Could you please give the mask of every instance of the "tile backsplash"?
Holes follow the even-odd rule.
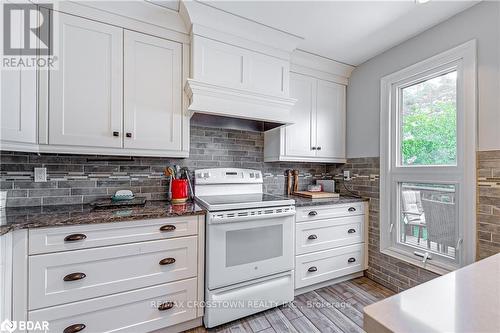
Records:
[[[317,178],[326,178],[326,164],[308,163],[263,163],[263,133],[246,131],[191,126],[191,150],[189,159],[179,159],[144,157],[127,157],[57,154],[43,154],[12,152],[4,151],[0,152],[0,188],[7,191],[7,207],[88,203],[97,199],[109,197],[117,190],[130,189],[138,195],[152,200],[165,199],[168,180],[162,175],[165,167],[174,164],[188,167],[192,170],[213,167],[233,167],[250,168],[262,170],[264,179],[264,191],[283,195],[285,186],[285,169],[300,169],[299,186],[302,190]],[[47,167],[48,182],[34,183],[33,177],[34,167]]]

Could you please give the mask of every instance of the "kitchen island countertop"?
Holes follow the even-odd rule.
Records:
[[[364,330],[370,333],[403,332],[411,333],[432,332],[500,332],[500,253],[492,256],[412,288],[364,308]]]

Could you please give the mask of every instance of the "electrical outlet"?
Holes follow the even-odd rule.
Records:
[[[47,169],[45,168],[34,168],[34,181],[37,182],[46,182],[47,180]]]
[[[351,175],[350,170],[347,170],[343,171],[344,180],[346,181],[350,181],[351,179]]]

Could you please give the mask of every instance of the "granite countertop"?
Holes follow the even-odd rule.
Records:
[[[0,212],[0,235],[19,229],[48,227],[59,226],[83,224],[91,224],[161,218],[178,216],[201,215],[205,214],[204,210],[194,203],[188,203],[180,205],[173,205],[165,201],[149,201],[143,206],[136,206],[109,208],[95,208],[90,205],[67,205],[47,206],[8,208]]]
[[[340,197],[336,198],[331,198],[313,199],[297,196],[291,195],[287,197],[295,200],[295,206],[298,207],[316,206],[321,205],[348,204],[346,203],[362,202],[369,200],[365,198],[360,198],[349,196],[345,196],[341,195]]]

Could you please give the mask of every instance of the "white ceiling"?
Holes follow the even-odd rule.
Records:
[[[435,0],[422,4],[418,4],[413,0],[385,1],[281,1],[209,0],[204,2],[212,6],[274,28],[300,36],[304,38],[299,45],[300,49],[342,62],[353,65],[357,65],[441,22],[473,5],[479,1],[441,1]]]

